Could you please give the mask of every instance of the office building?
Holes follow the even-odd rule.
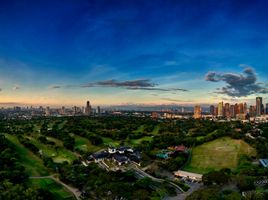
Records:
[[[201,118],[202,117],[201,112],[202,112],[201,107],[200,105],[196,105],[194,108],[194,118],[197,119]]]
[[[91,115],[92,113],[92,108],[89,101],[87,101],[85,111],[86,116],[87,115]]]
[[[236,116],[235,111],[235,107],[236,106],[232,105],[230,107],[230,117],[234,118]]]
[[[224,116],[228,118],[230,117],[230,104],[229,103],[225,103],[224,110]]]
[[[219,117],[224,116],[224,113],[223,102],[220,102],[218,105],[218,115]]]
[[[260,116],[262,114],[263,106],[262,101],[262,97],[256,97],[256,116]]]
[[[215,107],[216,106],[212,105],[210,107],[210,114],[214,116],[215,114]]]

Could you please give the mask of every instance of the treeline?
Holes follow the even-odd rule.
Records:
[[[176,191],[172,188],[166,184],[161,184],[153,182],[151,179],[147,178],[140,179],[140,180],[136,178],[134,173],[130,171],[124,172],[107,172],[101,169],[95,164],[90,164],[87,168],[80,164],[75,164],[71,166],[67,165],[60,169],[60,179],[68,184],[70,184],[78,188],[82,191],[82,199],[123,199],[137,199],[141,200],[154,199],[160,199],[164,197],[163,195],[175,195]]]
[[[21,164],[22,162],[13,145],[13,144],[8,141],[3,134],[0,134],[0,199],[7,200],[19,200],[32,199],[45,200],[49,199],[53,200],[54,198],[52,194],[48,190],[39,188],[30,188],[27,186],[28,176],[23,165]]]

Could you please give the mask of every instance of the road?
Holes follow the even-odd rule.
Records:
[[[144,171],[140,169],[135,165],[134,166],[132,169],[137,173],[143,177],[148,177],[152,179],[153,181],[158,182],[166,182],[173,186],[174,187],[180,192],[178,193],[184,193],[184,191],[179,186],[172,182],[168,180],[160,179],[152,176]]]
[[[51,175],[47,176],[33,176],[28,178],[33,179],[51,179],[55,181],[56,182],[61,185],[74,195],[74,196],[77,200],[81,200],[80,199],[81,192],[76,188],[70,186],[66,184],[61,181],[59,180],[61,179],[56,178],[55,175]]]

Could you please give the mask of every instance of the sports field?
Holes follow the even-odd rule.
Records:
[[[236,140],[229,137],[223,137],[213,141],[194,147],[192,151],[192,156],[190,161],[183,170],[204,174],[203,173],[213,170],[218,170],[224,168],[228,168],[233,169],[237,167],[239,159],[241,155],[247,155],[252,156],[256,155],[256,150],[248,144],[242,140]]]

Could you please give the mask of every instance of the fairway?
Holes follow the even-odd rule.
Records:
[[[102,147],[91,144],[91,142],[87,139],[77,135],[73,135],[73,136],[75,139],[75,148],[81,150],[85,152],[89,151],[90,152],[94,152],[100,150],[101,148]]]
[[[212,170],[218,170],[223,168],[227,168],[234,169],[237,167],[238,161],[241,155],[246,155],[253,156],[257,155],[255,149],[250,146],[242,140],[238,140],[232,139],[228,137],[223,137],[213,141],[194,147],[192,151],[192,157],[189,164],[184,168],[184,170],[203,174]]]
[[[42,188],[47,189],[52,193],[55,199],[60,200],[75,200],[74,196],[62,186],[54,181],[55,180],[47,179],[30,179],[30,181],[29,186],[34,187]]]
[[[5,136],[9,141],[13,143],[16,150],[20,156],[22,161],[23,161],[23,167],[24,165],[29,176],[36,176],[47,175],[49,174],[47,169],[43,166],[43,162],[40,158],[35,155],[29,150],[21,144],[15,136],[7,134],[5,134]]]

